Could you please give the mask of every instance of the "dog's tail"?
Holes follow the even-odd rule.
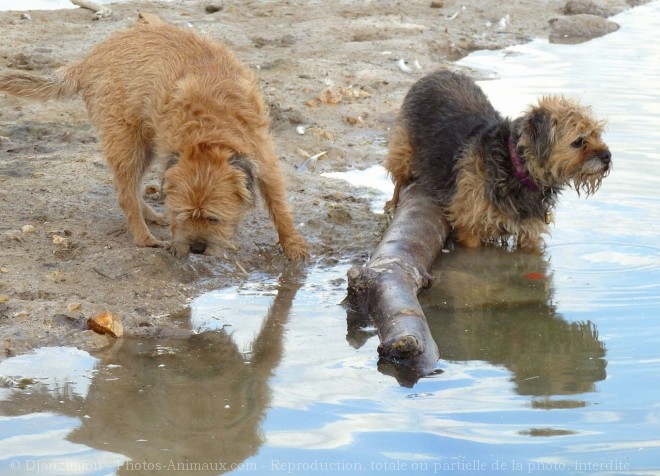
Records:
[[[43,76],[24,71],[20,71],[5,73],[0,75],[0,91],[21,97],[43,100],[54,99],[62,99],[75,96],[80,91],[80,86],[75,76],[74,71],[74,67],[65,68],[50,75]]]

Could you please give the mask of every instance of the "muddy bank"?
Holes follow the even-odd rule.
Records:
[[[403,97],[415,80],[438,68],[452,68],[452,62],[477,49],[493,49],[553,35],[568,42],[571,30],[556,30],[577,23],[577,33],[584,35],[578,16],[590,25],[590,37],[615,28],[603,18],[631,6],[625,1],[587,2],[544,1],[541,9],[537,0],[506,2],[485,0],[476,7],[453,1],[306,2],[308,1],[220,2],[216,12],[207,13],[203,2],[152,3],[142,2],[112,5],[113,17],[94,22],[90,10],[0,12],[3,39],[0,49],[0,67],[46,72],[83,56],[88,49],[117,30],[134,25],[139,11],[152,12],[175,24],[191,27],[229,44],[244,62],[256,69],[272,113],[274,138],[289,185],[290,198],[301,232],[309,240],[313,257],[310,265],[330,265],[339,261],[362,262],[379,240],[384,224],[355,189],[339,181],[322,177],[320,173],[366,167],[383,160],[388,133]],[[195,257],[180,261],[164,250],[135,248],[128,231],[94,132],[87,119],[82,101],[34,103],[0,94],[0,207],[3,219],[0,225],[0,323],[1,359],[43,344],[73,344],[89,350],[105,345],[108,339],[83,329],[86,319],[107,309],[122,317],[127,335],[187,335],[185,312],[187,302],[202,291],[236,284],[256,272],[279,274],[288,263],[275,243],[277,236],[261,204],[246,216],[235,240],[240,248],[221,258]],[[148,201],[160,209],[158,170],[152,171],[145,188]],[[169,230],[152,226],[156,236],[167,240]],[[309,157],[323,152],[320,158],[300,167]]]

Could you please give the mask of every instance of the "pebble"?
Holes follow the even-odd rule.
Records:
[[[223,5],[215,4],[209,4],[205,6],[205,11],[208,15],[209,14],[215,13],[220,11],[223,9]]]
[[[552,30],[549,36],[550,43],[574,44],[581,43],[597,37],[603,36],[619,29],[619,25],[600,16],[585,14],[579,14],[551,20]]]
[[[53,244],[65,246],[65,247],[68,246],[69,242],[70,241],[66,238],[58,235],[53,235]]]
[[[333,223],[339,225],[345,225],[351,222],[353,218],[349,211],[344,208],[340,206],[333,206],[328,211],[328,219]]]
[[[36,229],[36,227],[32,225],[24,225],[21,229],[22,233],[25,234],[30,234],[35,233]]]
[[[123,334],[123,325],[121,319],[116,315],[107,311],[90,318],[87,321],[88,328],[100,334],[106,334],[112,337],[121,337]]]
[[[566,2],[563,11],[565,15],[589,14],[604,17],[611,16],[622,11],[622,9],[607,5],[602,2],[597,3],[591,0],[570,0]]]

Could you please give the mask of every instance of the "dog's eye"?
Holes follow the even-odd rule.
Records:
[[[572,147],[577,148],[581,148],[583,147],[585,143],[585,139],[584,137],[580,137],[571,144]]]
[[[219,223],[220,221],[220,219],[215,217],[207,217],[207,220],[210,222],[215,223]]]

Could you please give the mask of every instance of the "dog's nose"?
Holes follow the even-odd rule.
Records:
[[[190,251],[195,254],[203,254],[205,251],[207,247],[206,243],[199,241],[195,241],[190,244]]]
[[[600,152],[597,157],[606,165],[609,165],[611,162],[611,153],[608,149],[604,151]]]

